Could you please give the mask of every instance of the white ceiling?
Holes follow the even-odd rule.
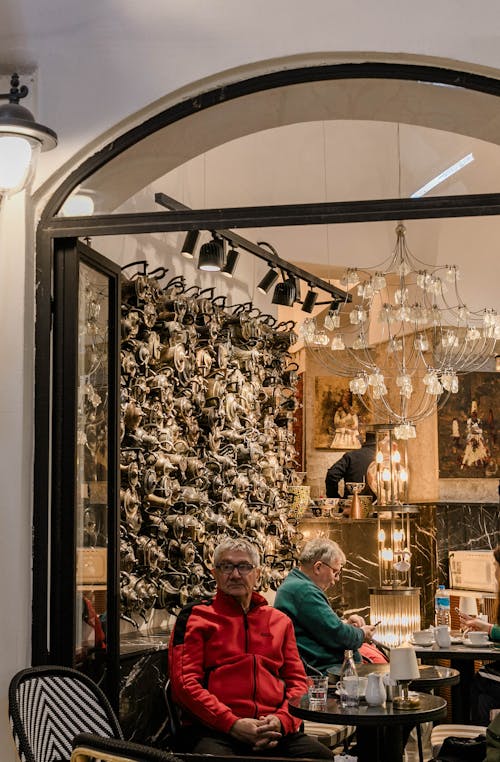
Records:
[[[500,67],[500,9],[496,0],[484,0],[479,10],[474,4],[426,0],[402,7],[400,0],[362,0],[354,5],[336,0],[313,0],[305,5],[301,0],[234,0],[148,0],[142,4],[129,0],[3,0],[0,30],[0,71],[37,69],[38,119],[56,129],[61,140],[58,149],[42,157],[37,184],[74,162],[74,157],[106,131],[155,101],[204,78],[216,78],[235,66],[235,73],[226,78],[246,77],[248,66],[263,71],[308,61],[412,59],[451,65],[463,60],[463,68]],[[155,184],[191,206],[226,206],[403,196],[472,149],[477,160],[438,191],[449,193],[498,191],[499,148],[489,143],[444,130],[448,110],[444,107],[440,131],[401,124],[399,159],[396,121],[315,120],[257,132],[196,155],[183,169],[174,171]],[[481,301],[498,306],[496,281],[483,275],[490,269],[498,276],[497,243],[500,233],[496,218],[408,223],[410,247],[427,262],[454,261],[464,268],[464,281]],[[327,277],[337,265],[371,263],[385,258],[393,243],[393,223],[245,231],[248,237],[271,240],[283,257],[302,263]],[[473,106],[462,110],[473,134],[500,140],[500,111],[495,102],[486,119]],[[134,195],[133,206],[152,205],[151,196],[143,190]],[[430,87],[435,104],[443,103],[454,94]],[[111,178],[116,189],[126,182],[123,170]],[[407,98],[406,106],[420,120],[419,104]],[[377,106],[376,89],[371,89],[374,110]],[[174,150],[185,149],[180,140]]]
[[[0,32],[0,72],[38,70],[39,101],[37,115],[42,123],[50,124],[60,135],[59,147],[42,161],[37,181],[44,179],[96,137],[127,117],[179,88],[229,70],[271,61],[276,68],[291,64],[292,57],[314,58],[318,63],[333,60],[386,60],[390,58],[424,60],[441,66],[464,61],[463,68],[500,67],[500,10],[497,0],[482,0],[480,5],[452,0],[421,0],[417,4],[395,0],[359,0],[354,4],[339,0],[253,0],[147,0],[143,3],[127,0],[2,0]]]
[[[427,128],[381,122],[340,121],[310,122],[261,131],[221,145],[187,162],[140,191],[119,207],[120,211],[158,211],[153,195],[159,190],[194,208],[211,208],[384,198],[407,197],[429,179],[467,154],[473,152],[474,161],[434,190],[429,195],[498,192],[500,172],[500,147],[487,142]],[[324,278],[336,278],[346,266],[373,267],[388,257],[395,244],[395,222],[375,222],[304,227],[298,226],[242,230],[237,231],[253,241],[266,240],[275,246],[281,256]],[[463,274],[462,297],[473,310],[489,305],[500,308],[497,281],[486,277],[479,290],[476,282],[482,266],[492,267],[497,275],[500,221],[495,217],[408,221],[408,244],[416,257],[428,264],[456,264]],[[257,269],[257,280],[265,270],[262,262]]]

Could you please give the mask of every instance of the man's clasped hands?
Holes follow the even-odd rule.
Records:
[[[268,715],[266,716],[261,716],[257,719],[253,718],[242,718],[236,721],[230,730],[230,734],[239,741],[252,745],[254,749],[274,748],[282,736],[282,729],[280,721],[278,717],[274,715]]]

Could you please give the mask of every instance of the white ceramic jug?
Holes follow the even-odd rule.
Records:
[[[366,704],[373,706],[385,704],[386,696],[386,690],[383,681],[383,675],[376,673],[372,673],[368,675],[368,680],[365,694]]]

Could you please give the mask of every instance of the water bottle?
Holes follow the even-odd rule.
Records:
[[[357,671],[352,650],[345,650],[344,655],[344,660],[341,669],[340,675],[340,679],[346,676],[353,676],[357,677]]]
[[[450,599],[448,594],[444,592],[446,587],[443,585],[439,585],[435,597],[435,626],[445,625],[449,627],[450,625]]]
[[[344,653],[344,660],[341,669],[339,682],[340,694],[340,702],[343,707],[351,707],[358,706],[359,702],[359,680],[352,650],[346,650]]]

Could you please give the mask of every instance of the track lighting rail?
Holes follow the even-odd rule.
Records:
[[[231,230],[217,230],[212,231],[222,238],[230,242],[232,246],[243,249],[266,262],[273,267],[292,275],[307,283],[309,288],[314,287],[344,301],[351,301],[351,297],[339,288],[283,259],[278,255],[243,237]],[[192,211],[189,207],[163,193],[155,193],[155,202],[171,211]]]

